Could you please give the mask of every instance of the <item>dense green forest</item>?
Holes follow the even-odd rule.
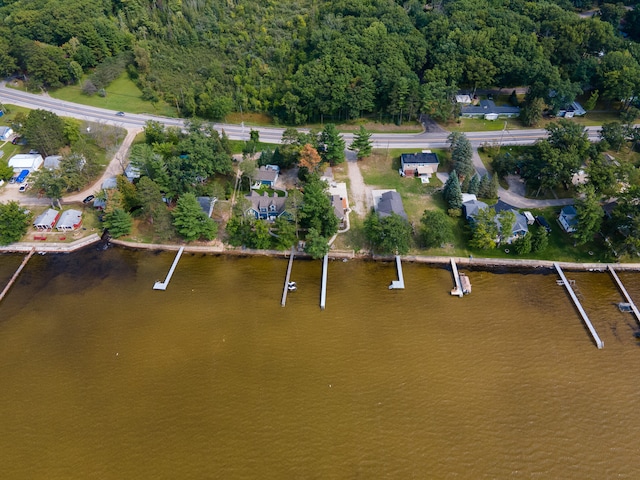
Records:
[[[365,115],[392,117],[397,123],[425,112],[443,120],[453,116],[452,94],[462,88],[471,91],[479,88],[529,86],[528,104],[541,100],[553,111],[582,93],[597,90],[601,99],[626,105],[640,90],[640,9],[627,8],[621,3],[592,4],[584,0],[527,1],[521,0],[415,0],[154,0],[0,0],[0,75],[24,74],[31,84],[48,88],[80,82],[85,73],[93,73],[82,87],[89,94],[99,92],[117,72],[126,69],[148,99],[161,98],[178,108],[181,115],[218,119],[233,111],[267,112],[283,123],[296,124],[310,121],[350,119]],[[596,8],[594,15],[579,16],[578,11]]]

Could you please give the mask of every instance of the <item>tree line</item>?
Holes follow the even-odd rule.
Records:
[[[96,2],[49,0],[27,0],[0,4],[0,14],[5,20],[0,27],[0,75],[24,74],[33,87],[55,87],[79,82],[85,73],[94,73],[84,87],[87,93],[98,92],[123,63],[149,100],[161,97],[184,115],[219,120],[232,111],[266,112],[285,125],[321,121],[337,121],[365,116],[390,119],[400,123],[424,113],[446,121],[457,113],[453,97],[459,89],[474,90],[495,87],[530,86],[523,117],[533,124],[541,107],[557,112],[582,92],[598,92],[596,97],[627,106],[640,92],[640,14],[637,9],[625,10],[620,4],[600,3],[597,15],[581,19],[575,11],[593,6],[584,0],[533,2],[458,0],[428,3],[416,0],[322,0],[282,0],[215,2],[208,0],[154,2],[106,0]]]

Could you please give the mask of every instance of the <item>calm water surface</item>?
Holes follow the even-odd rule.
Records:
[[[152,291],[154,281],[165,277],[174,255],[112,249],[104,253],[91,250],[72,255],[34,256],[0,308],[0,463],[3,479],[133,478],[391,479],[570,478],[583,479],[640,478],[640,417],[637,413],[640,387],[636,374],[640,349],[632,333],[638,328],[631,314],[621,314],[613,303],[623,301],[607,273],[569,273],[606,348],[597,350],[563,288],[556,285],[556,274],[498,274],[472,270],[473,294],[462,299],[450,296],[451,276],[446,270],[420,265],[404,265],[405,291],[388,291],[387,286],[396,275],[393,263],[330,262],[326,311],[318,309],[321,262],[295,261],[292,276],[299,286],[282,309],[280,303],[286,260],[184,255],[166,292]],[[0,279],[6,282],[22,257],[0,255]],[[625,272],[620,275],[635,300],[640,301],[639,275]]]

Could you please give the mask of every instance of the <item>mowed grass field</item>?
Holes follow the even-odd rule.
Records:
[[[135,83],[129,79],[125,72],[119,78],[115,80],[105,89],[107,94],[104,98],[96,94],[89,96],[83,94],[81,89],[82,81],[77,85],[73,85],[50,91],[50,96],[59,99],[76,103],[118,111],[141,114],[144,113],[174,117],[177,115],[176,110],[161,100],[155,104],[149,101],[143,100],[142,93]]]

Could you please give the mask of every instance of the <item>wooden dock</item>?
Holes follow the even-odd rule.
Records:
[[[166,290],[180,258],[184,250],[184,247],[180,247],[177,254],[167,275],[164,282],[156,281],[152,289],[157,290]]]
[[[622,293],[626,299],[630,307],[639,324],[640,322],[640,313],[638,309],[624,286],[618,276],[613,267],[609,264],[608,269],[616,283],[619,289]]]
[[[556,270],[561,278],[562,282],[573,301],[577,309],[581,315],[584,322],[591,334],[598,348],[601,349],[604,347],[604,342],[601,340],[592,324],[589,319],[580,302],[574,292],[570,281],[566,277],[560,266],[557,262],[554,262],[554,266]]]
[[[471,284],[469,278],[464,274],[459,273],[457,267],[455,260],[451,257],[450,261],[455,284],[455,288],[451,290],[450,294],[454,296],[458,296],[461,298],[465,294],[471,293]]]
[[[327,287],[328,265],[328,255],[325,255],[323,259],[323,265],[322,276],[321,289],[320,308],[324,311],[326,304],[326,291]]]
[[[281,301],[281,305],[283,308],[286,304],[287,295],[289,290],[289,285],[292,268],[294,257],[294,249],[292,248],[290,255],[286,274],[284,284],[282,297]]]
[[[405,287],[401,262],[401,259],[399,255],[395,256],[396,265],[397,269],[398,279],[391,282],[388,289],[404,289]]]
[[[23,269],[26,265],[29,260],[34,254],[36,250],[34,246],[30,251],[25,257],[16,271],[9,281],[8,283],[0,294],[0,301],[3,299],[11,287],[15,282]]]

